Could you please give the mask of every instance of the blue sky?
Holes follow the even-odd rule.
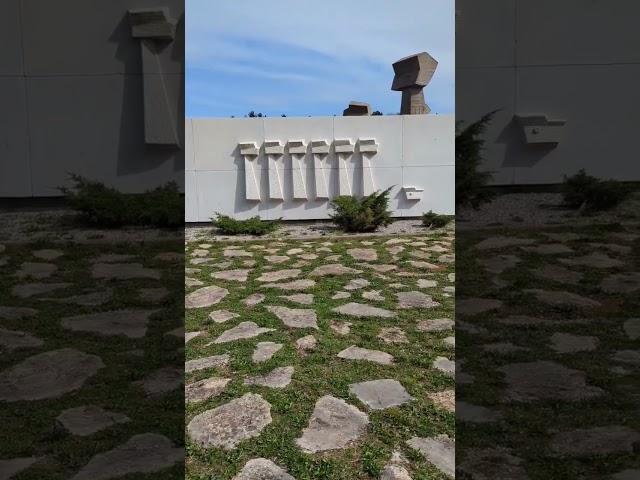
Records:
[[[369,102],[373,109],[388,114],[399,112],[401,92],[390,91],[393,74],[392,63],[405,56],[427,50],[439,63],[435,75],[424,91],[426,101],[434,113],[453,113],[455,96],[454,79],[454,0],[241,0],[187,0],[186,20],[186,111],[188,117],[240,117],[252,110],[271,116],[303,116],[340,115],[351,100]]]

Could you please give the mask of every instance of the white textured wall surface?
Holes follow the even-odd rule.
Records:
[[[369,185],[366,178],[373,179],[373,189],[380,190],[393,186],[391,193],[391,207],[396,216],[417,216],[428,210],[450,214],[454,213],[455,167],[454,135],[455,123],[452,115],[416,115],[406,116],[198,119],[187,119],[185,127],[186,146],[186,221],[191,222],[207,222],[217,212],[244,219],[256,215],[266,219],[281,218],[295,220],[329,218],[329,199],[323,197],[317,186],[321,175],[326,179],[329,198],[337,196],[346,182],[354,195],[361,195]],[[251,159],[260,200],[247,200],[245,158],[240,152],[239,143],[256,142],[259,155]],[[284,147],[283,155],[269,161],[263,145],[265,141],[279,141]],[[341,154],[343,159],[338,158],[333,144],[336,139],[348,139],[354,146],[354,154]],[[310,151],[313,140],[326,140],[330,146],[329,153],[320,160]],[[378,150],[363,161],[358,139],[374,139]],[[295,157],[289,153],[287,142],[301,139],[307,145],[306,154]],[[425,189],[420,200],[407,200],[403,186],[413,186]],[[273,198],[273,183],[276,175],[284,199]],[[273,170],[274,161],[278,163],[278,172]]]
[[[167,7],[171,16],[178,22],[175,40],[164,47],[158,57],[158,64],[166,85],[168,101],[180,133],[184,114],[184,0],[65,0],[63,9],[58,2],[47,0],[1,0],[0,9],[0,197],[35,197],[60,195],[57,187],[67,184],[67,172],[77,173],[106,183],[128,192],[139,192],[173,180],[182,185],[184,179],[183,148],[167,148],[145,144],[142,61],[139,39],[133,39],[127,15],[129,9],[149,7]]]
[[[636,26],[640,13],[640,3],[635,0],[491,0],[480,2],[473,0],[457,0],[456,5],[456,118],[467,123],[476,120],[489,111],[500,109],[486,133],[485,169],[494,171],[494,184],[540,184],[561,183],[564,174],[571,175],[584,166],[593,175],[624,180],[640,180],[640,162],[630,161],[628,152],[635,151],[638,126],[640,122],[640,48],[640,30]],[[554,147],[524,144],[522,131],[513,120],[514,115],[542,114],[567,121],[560,142]]]

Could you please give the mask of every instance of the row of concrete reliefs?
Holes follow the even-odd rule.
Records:
[[[176,21],[169,16],[168,8],[146,8],[129,10],[132,38],[140,38],[143,78],[144,121],[145,143],[153,145],[180,146],[176,123],[176,116],[172,111],[166,83],[159,59],[160,52],[175,39]]]
[[[263,145],[268,164],[268,181],[269,189],[268,198],[272,200],[284,200],[284,160],[285,146],[278,140],[266,140]],[[289,140],[286,145],[291,159],[292,197],[296,200],[310,200],[303,161],[309,150],[309,145],[303,140]],[[242,142],[237,145],[244,160],[244,168],[246,200],[253,201],[261,201],[260,188],[259,168],[257,163],[261,148],[254,142]],[[330,143],[326,140],[312,140],[310,151],[312,156],[315,184],[316,199],[329,199],[328,176],[329,167],[327,158],[330,152]],[[333,145],[337,162],[339,195],[352,195],[354,191],[350,178],[348,162],[354,153],[356,145],[349,139],[334,139]],[[375,184],[372,171],[371,161],[378,151],[378,145],[374,138],[360,138],[357,143],[362,160],[362,195],[369,195],[375,191]]]

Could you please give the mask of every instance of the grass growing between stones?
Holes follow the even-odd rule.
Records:
[[[174,366],[181,369],[183,364],[182,339],[164,334],[181,325],[183,314],[182,242],[138,244],[112,244],[90,245],[33,243],[7,246],[0,256],[7,260],[0,281],[0,307],[24,307],[36,309],[35,315],[23,318],[0,317],[3,328],[28,333],[44,341],[40,347],[11,350],[4,347],[0,359],[0,373],[34,355],[63,348],[72,348],[101,358],[104,366],[80,388],[57,397],[38,400],[0,401],[0,458],[38,457],[38,461],[15,476],[16,480],[65,480],[71,478],[97,455],[118,447],[137,434],[154,433],[165,436],[179,447],[183,441],[183,392],[181,388],[150,398],[135,383],[160,367]],[[139,338],[119,336],[106,337],[86,332],[72,332],[61,327],[61,319],[65,317],[121,309],[152,309],[156,311],[150,319],[146,336]],[[94,405],[126,415],[131,421],[109,427],[88,436],[73,435],[57,425],[56,418],[62,411],[85,405]],[[107,254],[131,255],[131,261],[159,271],[161,280],[138,279],[120,280],[96,279],[91,276],[92,260]],[[33,282],[53,283],[66,282],[71,285],[67,288],[28,298],[20,298],[12,294],[13,286]],[[24,262],[50,262],[59,268],[48,279],[18,279],[14,274]],[[51,301],[89,292],[102,292],[108,289],[113,289],[113,298],[98,306],[85,306]],[[179,462],[172,467],[148,474],[138,473],[123,478],[156,479],[183,479],[183,465]],[[154,304],[139,298],[140,288],[163,287],[173,294]],[[42,249],[56,249],[63,255],[53,260],[35,259],[33,252]],[[157,256],[169,252],[176,256],[172,263]]]
[[[388,237],[359,238],[353,241],[337,240],[326,242],[322,239],[304,241],[189,244],[187,248],[187,267],[200,269],[187,274],[205,284],[226,288],[230,293],[213,307],[192,309],[186,311],[186,331],[206,331],[187,344],[186,360],[229,353],[231,359],[228,367],[203,370],[187,374],[187,384],[215,375],[232,379],[222,394],[199,403],[188,404],[186,408],[187,423],[196,415],[224,404],[249,392],[258,393],[271,404],[272,421],[257,437],[241,442],[235,450],[227,451],[213,447],[205,448],[187,439],[187,478],[191,480],[232,479],[249,459],[261,457],[271,460],[297,479],[350,480],[377,478],[395,450],[400,451],[409,459],[408,469],[414,479],[445,479],[445,475],[405,444],[412,436],[429,437],[444,433],[454,438],[454,414],[434,404],[428,397],[429,393],[453,388],[454,380],[431,366],[437,356],[453,359],[453,349],[443,341],[452,331],[428,333],[416,331],[416,323],[422,319],[453,317],[454,295],[442,289],[452,285],[448,275],[454,271],[453,264],[436,261],[442,253],[431,252],[431,261],[439,266],[437,272],[411,267],[408,261],[417,260],[410,252],[420,251],[429,258],[426,248],[438,244],[447,245],[447,254],[453,254],[451,232],[436,231],[428,235],[403,237],[403,252],[389,253]],[[311,454],[302,452],[295,443],[307,426],[317,400],[328,394],[346,401],[369,415],[370,423],[365,434],[346,448]],[[415,400],[406,404],[381,410],[371,410],[349,393],[349,384],[385,378],[398,380]],[[264,272],[294,268],[302,270],[297,279],[313,279],[317,283],[303,292],[313,294],[312,305],[300,305],[280,297],[298,292],[265,288],[257,278]],[[317,314],[318,330],[289,328],[265,308],[269,304],[311,310]],[[283,389],[243,385],[243,378],[286,366],[295,367],[291,383]],[[276,329],[259,337],[220,344],[208,344],[224,332],[242,321],[254,321],[258,326]],[[395,357],[395,364],[389,365],[337,358],[337,353],[352,345],[387,352]],[[332,309],[350,302],[362,303],[396,312],[398,318],[357,318],[335,313]],[[420,290],[441,304],[438,308],[399,309],[395,292]],[[269,361],[255,364],[251,357],[257,342],[271,341],[285,345]],[[315,267],[335,263],[363,271],[359,274],[318,277],[308,276]],[[212,272],[250,267],[249,278],[244,282],[211,279]],[[387,343],[377,337],[383,327],[400,327],[406,334],[408,343]],[[369,286],[351,292],[350,299],[331,299],[353,279],[368,279]],[[302,354],[296,350],[295,340],[310,334],[318,340],[315,350]],[[379,257],[371,262],[355,260],[347,251],[354,248],[374,249]],[[224,309],[240,315],[219,325],[207,319],[211,311]],[[350,334],[341,336],[331,328],[331,321],[351,322]],[[265,301],[251,308],[241,301],[254,293],[264,293]],[[251,257],[225,258],[224,253],[231,246],[252,253]],[[367,264],[391,264],[398,267],[396,271],[377,273]],[[436,280],[437,288],[419,289],[415,283],[422,278]],[[385,299],[380,301],[366,300],[360,294],[377,289]],[[269,264],[267,255],[288,256],[287,260],[277,265]],[[195,258],[212,259],[206,263],[189,264]],[[399,276],[399,271],[413,276]]]
[[[472,376],[471,380],[457,386],[457,400],[489,408],[503,419],[486,423],[459,422],[457,434],[464,447],[457,450],[457,462],[468,472],[481,472],[488,467],[473,459],[479,452],[489,448],[508,448],[497,455],[492,474],[509,471],[513,478],[524,473],[533,480],[583,478],[607,478],[626,469],[640,469],[640,462],[633,446],[633,434],[627,438],[625,447],[606,451],[613,441],[601,438],[598,445],[589,448],[578,445],[585,433],[578,430],[609,426],[625,427],[640,433],[640,420],[637,414],[637,402],[640,386],[637,363],[615,361],[616,351],[638,350],[638,340],[626,335],[623,325],[628,319],[640,317],[639,284],[629,291],[607,292],[602,289],[603,281],[615,274],[640,271],[640,236],[636,228],[610,224],[585,227],[581,229],[556,227],[543,230],[497,230],[465,233],[458,243],[457,266],[464,275],[459,278],[458,293],[460,298],[491,298],[504,302],[500,308],[471,315],[460,315],[457,331],[457,347],[464,373]],[[507,396],[515,387],[509,384],[501,368],[516,364],[528,364],[546,362],[584,374],[586,387],[577,387],[571,392],[579,398],[588,387],[598,387],[603,393],[591,398],[560,399],[554,388],[539,387],[530,401],[509,401]],[[480,251],[475,247],[488,236],[534,239],[534,246],[558,243],[570,247],[572,252],[553,255],[534,253],[521,246],[508,246]],[[599,302],[600,306],[549,305],[526,291],[528,289],[569,292]],[[552,336],[568,333],[576,338],[593,337],[596,343],[595,348],[566,352],[554,350]],[[545,265],[561,266],[583,275],[575,284],[559,279],[542,279],[531,274]],[[502,255],[516,255],[521,262],[499,274],[488,273],[479,263],[479,259]],[[604,268],[587,265],[568,265],[561,259],[576,259],[595,253],[623,261],[620,265]],[[575,454],[554,449],[554,438],[561,432],[575,432],[575,441],[563,442],[565,448],[577,443]],[[486,347],[497,343],[507,343],[523,349],[510,352],[489,352]],[[518,325],[508,324],[502,320],[523,314],[534,319]],[[506,461],[508,455],[516,457],[516,461]]]

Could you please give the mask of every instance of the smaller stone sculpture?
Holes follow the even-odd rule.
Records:
[[[343,111],[343,116],[371,116],[371,108],[369,104],[364,102],[350,101],[348,108]]]
[[[395,91],[402,91],[401,114],[411,115],[416,114],[428,114],[431,110],[426,104],[424,98],[423,89],[430,81],[437,67],[438,62],[426,52],[420,53],[403,58],[392,64],[395,74],[391,89]]]

